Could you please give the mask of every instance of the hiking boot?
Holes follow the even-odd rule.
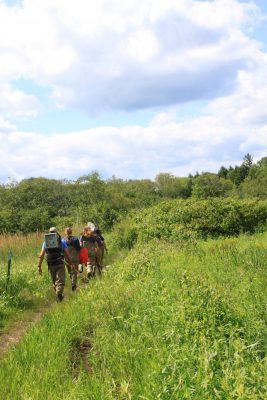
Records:
[[[72,285],[72,291],[75,291],[77,287],[76,285]]]
[[[60,302],[64,299],[64,295],[62,293],[58,293],[57,296],[57,301]]]

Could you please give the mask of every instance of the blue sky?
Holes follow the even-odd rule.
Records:
[[[178,176],[186,176],[197,171],[218,171],[221,165],[229,166],[241,163],[245,154],[251,153],[255,161],[267,154],[267,2],[263,0],[248,1],[228,0],[125,0],[74,1],[58,0],[0,0],[0,182],[36,176],[73,179],[97,169],[103,178],[115,176],[125,179],[136,178],[153,178],[160,172],[168,172]]]

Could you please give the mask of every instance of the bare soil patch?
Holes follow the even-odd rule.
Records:
[[[29,312],[23,314],[23,316],[21,315],[19,320],[14,321],[9,324],[7,328],[2,332],[0,332],[0,359],[2,359],[9,350],[16,345],[31,326],[40,320],[47,310],[50,309],[53,303],[49,303],[41,308],[33,311],[29,313]]]

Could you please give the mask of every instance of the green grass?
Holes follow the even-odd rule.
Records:
[[[52,289],[51,280],[48,271],[46,261],[43,262],[43,273],[41,277],[37,272],[38,256],[40,252],[43,240],[43,234],[39,233],[26,235],[2,235],[0,238],[0,332],[4,330],[8,330],[10,323],[15,320],[23,319],[24,314],[28,314],[54,300],[54,293]],[[11,265],[11,277],[7,285],[7,263],[9,250],[12,254]],[[67,274],[66,279],[67,288],[71,285]]]
[[[0,329],[2,330],[13,319],[18,319],[18,314],[27,310],[31,310],[39,306],[41,302],[45,300],[49,291],[50,286],[47,274],[42,277],[37,276],[37,265],[38,261],[37,257],[41,247],[42,239],[38,233],[26,236],[18,235],[11,235],[1,236],[0,251]],[[7,286],[7,261],[9,251],[12,251],[11,268],[11,277]]]
[[[266,399],[265,377],[266,365],[266,268],[267,262],[266,233],[252,236],[217,240],[182,242],[173,244],[156,241],[134,248],[122,261],[115,263],[101,279],[96,279],[69,300],[55,306],[0,363],[0,389],[3,399],[32,399],[36,400],[73,399],[159,399],[163,400],[178,399]]]

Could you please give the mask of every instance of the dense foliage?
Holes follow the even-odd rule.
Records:
[[[165,199],[185,199],[192,198],[196,200],[202,199],[231,197],[238,198],[252,198],[267,199],[267,156],[256,163],[252,162],[252,157],[248,154],[241,165],[227,168],[222,167],[217,174],[207,172],[197,173],[188,177],[176,177],[168,173],[161,173],[157,175],[154,181],[148,179],[138,180],[124,180],[113,177],[104,181],[96,171],[81,177],[74,181],[49,179],[45,178],[33,178],[25,179],[20,182],[12,182],[0,185],[0,233],[9,232],[14,233],[19,231],[24,233],[47,229],[50,225],[63,226],[85,223],[89,220],[95,221],[103,230],[110,230],[116,222],[122,218],[131,210],[144,208],[157,203]]]
[[[262,200],[252,199],[248,200],[232,199],[222,199],[215,198],[206,200],[195,200],[191,199],[183,200],[165,200],[156,205],[145,209],[140,212],[133,213],[125,220],[116,225],[113,232],[113,236],[114,246],[126,248],[131,248],[138,241],[143,243],[151,239],[163,239],[172,242],[201,238],[225,236],[237,235],[241,233],[251,233],[266,229],[267,213],[267,200]]]

